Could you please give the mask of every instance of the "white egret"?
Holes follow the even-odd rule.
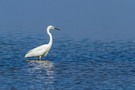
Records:
[[[38,57],[38,60],[41,60],[42,57],[47,55],[49,51],[51,48],[53,42],[52,33],[51,35],[50,30],[61,30],[51,25],[50,24],[47,28],[47,34],[49,35],[50,39],[49,43],[47,44],[42,45],[35,48],[31,50],[26,53],[25,58],[32,57]]]

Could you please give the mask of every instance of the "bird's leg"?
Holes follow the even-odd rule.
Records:
[[[39,55],[38,60],[41,60],[41,56],[40,57]]]

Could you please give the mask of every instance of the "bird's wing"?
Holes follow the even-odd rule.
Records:
[[[25,54],[28,55],[33,53],[33,56],[35,52],[36,53],[40,51],[43,52],[41,51],[46,51],[46,50],[48,46],[49,45],[46,44],[39,46],[33,49],[32,49]]]

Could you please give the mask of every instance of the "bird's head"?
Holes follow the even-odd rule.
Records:
[[[47,29],[52,30],[60,30],[60,29],[55,27],[51,25],[50,24],[47,28]]]

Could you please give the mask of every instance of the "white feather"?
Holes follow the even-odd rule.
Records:
[[[52,45],[53,39],[52,41],[52,36],[50,32],[50,30],[54,30],[55,29],[59,30],[60,29],[56,28],[55,27],[50,25],[50,26],[47,27],[47,34],[49,35],[50,39],[49,43],[47,44],[42,45],[35,48],[31,50],[26,53],[25,58],[30,57],[39,57],[37,58],[41,60],[42,55],[43,56],[46,56],[48,53]]]
[[[44,44],[44,45],[39,46],[31,50],[26,53],[25,58],[30,57],[35,57],[47,55],[45,54],[48,53],[49,49],[49,45],[48,44]]]

